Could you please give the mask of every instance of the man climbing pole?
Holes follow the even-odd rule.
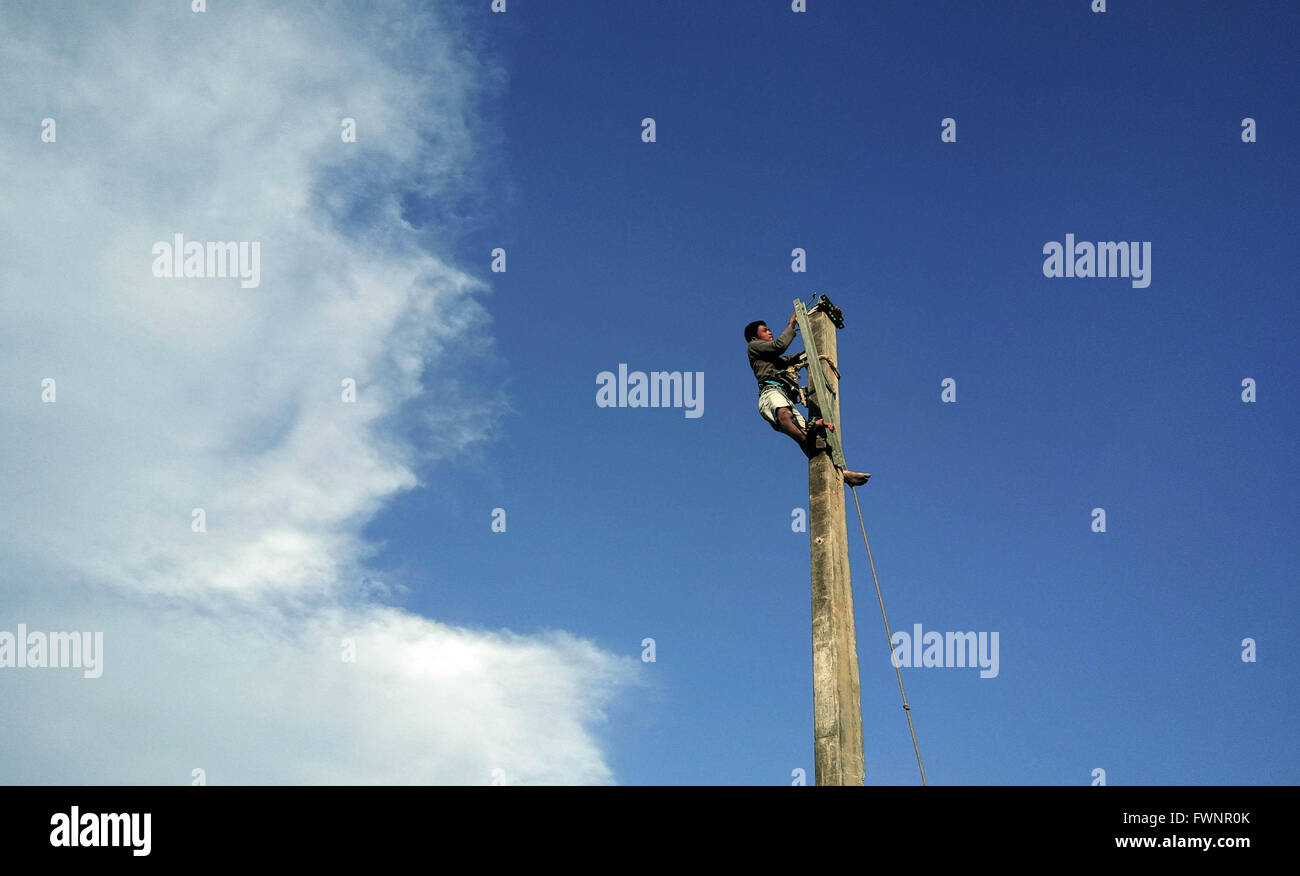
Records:
[[[827,429],[834,429],[834,425],[816,417],[808,424],[796,405],[799,397],[798,369],[806,363],[806,353],[782,356],[793,340],[798,316],[792,315],[786,329],[776,338],[763,320],[751,322],[745,328],[749,362],[759,385],[759,411],[774,429],[787,435],[796,441],[809,459],[821,452],[816,446],[817,435]],[[869,474],[843,471],[843,481],[850,486],[859,486],[867,482]]]

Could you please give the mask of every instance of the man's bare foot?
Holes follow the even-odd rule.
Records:
[[[843,479],[845,484],[854,487],[864,485],[870,477],[870,473],[860,473],[843,471]]]

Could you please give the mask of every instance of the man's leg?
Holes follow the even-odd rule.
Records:
[[[796,421],[791,407],[782,407],[775,410],[776,421],[773,425],[778,430],[788,435],[798,443],[807,457],[811,459],[820,452],[816,447],[816,436],[826,428],[826,424],[819,419],[806,430]],[[845,484],[852,486],[860,486],[866,483],[871,474],[843,471],[842,477]]]
[[[803,446],[805,453],[810,459],[818,452],[815,442],[818,435],[824,434],[829,424],[819,418],[809,424]],[[864,485],[870,477],[870,473],[861,473],[844,470],[841,475],[845,484],[854,487]]]
[[[809,458],[815,455],[816,449],[812,449],[808,434],[798,425],[793,416],[791,407],[783,407],[776,410],[777,424],[778,430],[788,435],[797,442]]]

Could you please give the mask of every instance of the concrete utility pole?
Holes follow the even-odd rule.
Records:
[[[860,689],[846,523],[845,484],[828,451],[809,460],[809,502],[812,602],[815,774],[816,785],[864,785],[865,772]],[[810,362],[819,355],[822,375],[830,398],[816,398],[823,417],[839,428],[841,423],[837,374],[825,361],[837,362],[836,327],[820,307],[808,314],[803,329]],[[829,450],[824,436],[817,443]]]

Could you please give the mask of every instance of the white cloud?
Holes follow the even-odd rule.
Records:
[[[74,618],[104,631],[104,675],[92,681],[76,670],[0,669],[6,744],[0,752],[0,777],[13,783],[190,783],[192,769],[204,769],[209,784],[488,784],[498,775],[508,784],[593,784],[613,781],[593,731],[603,720],[602,707],[626,670],[626,664],[563,632],[531,637],[457,629],[390,608],[333,608],[279,615],[262,610],[202,615],[181,604],[142,612],[136,604],[110,602],[72,587],[63,592],[78,594],[78,609],[26,606],[29,630]],[[344,662],[345,638],[355,650],[355,662]]]
[[[420,482],[417,472],[474,440],[466,430],[445,425],[418,449],[395,439],[387,426],[398,413],[419,417],[422,374],[464,350],[492,347],[482,282],[429,252],[431,228],[417,230],[402,217],[402,197],[413,192],[425,200],[462,195],[476,160],[475,111],[481,84],[499,76],[463,52],[453,27],[433,18],[426,3],[392,7],[382,16],[349,4],[222,5],[202,14],[171,4],[43,4],[5,12],[0,74],[7,98],[0,110],[0,181],[10,206],[0,215],[5,267],[0,279],[0,427],[7,483],[0,515],[0,555],[28,577],[12,589],[0,629],[41,616],[65,630],[75,582],[89,585],[76,604],[102,612],[107,664],[104,679],[46,698],[42,679],[0,670],[6,737],[0,780],[177,782],[161,751],[183,761],[210,756],[243,782],[476,782],[490,761],[515,781],[609,781],[591,731],[603,699],[629,676],[623,662],[563,635],[530,638],[465,631],[353,599],[369,548],[358,533],[385,501]],[[151,274],[151,247],[178,232],[193,241],[260,241],[261,285],[243,290],[236,279],[158,279]],[[361,630],[364,657],[344,665],[336,651],[344,630]],[[117,737],[110,756],[90,741],[98,726]],[[358,144],[342,143],[339,122],[357,119]],[[40,119],[56,119],[57,143],[40,142]],[[339,400],[344,377],[358,381],[356,404]],[[191,533],[191,508],[204,508],[208,532]],[[58,402],[38,400],[45,377],[57,380]],[[201,696],[205,721],[175,713]]]

